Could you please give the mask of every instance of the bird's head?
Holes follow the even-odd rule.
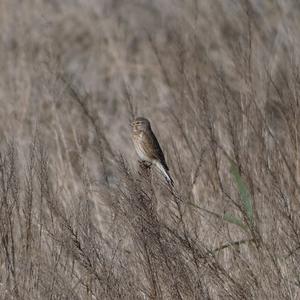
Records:
[[[145,119],[147,118],[139,117],[138,117],[134,119],[134,120],[131,124],[132,128],[134,132],[145,131],[146,131],[151,128],[149,120]]]

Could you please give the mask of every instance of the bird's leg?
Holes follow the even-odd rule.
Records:
[[[150,197],[142,197],[145,207],[147,207],[148,211],[148,213],[155,217],[156,214],[156,206],[157,208],[156,198],[154,195],[154,191],[152,187],[151,180],[151,167],[152,163],[148,161],[143,160],[139,160],[139,170],[138,172],[141,178],[146,179],[140,181],[142,190]]]
[[[151,162],[146,161],[142,160],[137,161],[139,162],[139,175],[144,178],[148,180],[147,181],[151,180],[151,171],[150,166],[151,168]]]
[[[144,169],[149,169],[151,167],[152,163],[144,160],[140,160],[138,161],[141,168]]]

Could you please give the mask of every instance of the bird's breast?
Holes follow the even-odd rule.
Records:
[[[144,135],[143,137],[143,132],[138,132],[140,133],[133,133],[133,135],[132,136],[136,151],[140,159],[146,161],[151,161],[147,155],[144,149],[143,145],[143,141]]]

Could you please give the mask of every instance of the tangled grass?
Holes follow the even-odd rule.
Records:
[[[299,149],[299,78],[300,6],[296,0],[276,1],[243,0],[125,1],[112,0],[66,1],[2,0],[0,4],[0,79],[0,299],[300,299],[300,238],[299,201],[300,182]],[[175,184],[174,190],[169,188],[160,174],[138,164],[130,138],[129,122],[138,114],[149,118],[166,156]]]

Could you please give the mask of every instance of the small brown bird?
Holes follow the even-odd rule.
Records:
[[[150,122],[146,118],[138,117],[131,123],[132,129],[132,137],[135,148],[138,155],[141,160],[155,165],[162,173],[166,179],[169,184],[174,185],[173,181],[169,173],[169,169],[166,163],[164,155],[160,146],[151,128]]]

